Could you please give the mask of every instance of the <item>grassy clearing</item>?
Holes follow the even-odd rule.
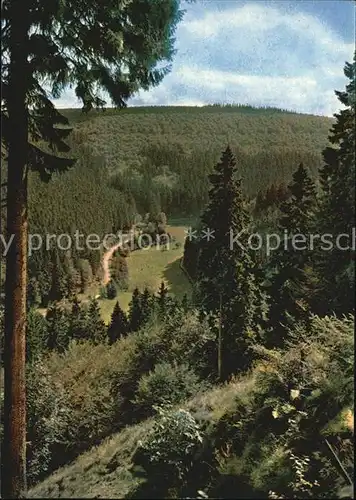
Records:
[[[170,248],[164,251],[155,247],[132,252],[128,258],[129,274],[129,287],[128,291],[120,291],[117,298],[111,300],[105,299],[100,300],[100,307],[103,320],[108,324],[115,304],[118,299],[123,310],[127,311],[131,298],[133,290],[137,287],[142,291],[146,286],[152,293],[157,291],[162,281],[164,281],[170,292],[180,300],[186,293],[190,294],[191,286],[186,276],[180,268],[180,260],[183,255],[184,247],[185,227],[181,226],[169,225],[166,230],[177,240],[175,241],[181,245],[178,248],[173,242]]]
[[[173,234],[174,229],[181,227],[183,229],[188,227],[192,227],[196,223],[197,217],[191,216],[189,217],[173,217],[169,219],[170,223],[169,229],[172,234]]]
[[[180,246],[176,248],[176,242],[172,243],[169,249],[164,251],[155,247],[148,249],[133,251],[128,258],[129,274],[129,287],[128,291],[119,291],[116,299],[99,299],[99,303],[101,312],[102,319],[108,324],[113,310],[117,300],[124,311],[128,311],[129,304],[131,300],[133,290],[138,287],[141,292],[146,286],[151,292],[156,292],[163,280],[172,294],[181,300],[186,292],[188,295],[191,291],[191,286],[185,274],[180,268],[180,260],[183,255],[184,249],[185,230],[187,226],[179,226],[174,220],[171,225],[167,226],[167,232],[174,236],[176,241]],[[97,296],[100,292],[100,286],[97,284],[91,286],[85,294],[79,294],[78,297],[82,304],[88,302],[91,297]],[[37,311],[46,316],[46,308],[39,308]],[[185,221],[189,223],[189,219],[184,219]]]

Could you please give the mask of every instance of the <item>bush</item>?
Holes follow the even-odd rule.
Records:
[[[156,365],[153,371],[147,374],[142,376],[139,382],[134,402],[141,415],[148,415],[153,412],[154,405],[159,405],[174,404],[186,399],[196,393],[200,387],[199,379],[193,370],[187,365],[175,365],[165,362]]]
[[[203,381],[211,371],[211,345],[215,345],[215,338],[205,321],[200,321],[196,312],[186,313],[178,309],[177,312],[168,317],[165,322],[161,323],[155,315],[139,332],[128,336],[134,349],[125,376],[120,372],[113,373],[112,386],[112,394],[119,400],[123,397],[126,402],[124,407],[120,404],[117,408],[117,419],[123,420],[128,424],[133,422],[133,415],[136,422],[146,415],[138,410],[139,406],[133,402],[137,391],[140,378],[150,372],[163,360],[171,365],[187,365],[194,368],[194,372]]]
[[[352,445],[353,431],[350,427],[348,417],[353,406],[353,361],[354,351],[353,318],[321,318],[314,316],[308,329],[297,325],[290,331],[288,345],[285,351],[269,351],[262,348],[257,349],[264,359],[255,368],[254,375],[256,382],[250,397],[250,403],[245,412],[240,412],[237,406],[231,410],[231,420],[223,417],[218,425],[220,437],[231,439],[231,460],[235,465],[235,475],[245,478],[251,488],[261,490],[272,498],[325,498],[336,497],[340,484],[340,478],[337,470],[331,461],[324,441],[325,437],[333,444],[341,461],[353,477]],[[221,497],[221,492],[215,490],[216,496]]]
[[[107,284],[106,291],[107,299],[114,299],[117,295],[117,290],[115,285],[113,281],[112,280]]]
[[[67,463],[89,447],[99,443],[101,439],[115,432],[124,423],[116,418],[121,415],[121,409],[124,399],[119,393],[112,394],[112,379],[119,380],[122,385],[133,378],[134,344],[131,339],[123,339],[112,346],[104,345],[93,346],[90,342],[84,341],[77,343],[73,340],[65,354],[53,352],[40,362],[35,364],[28,377],[28,411],[29,433],[28,439],[31,443],[29,447],[29,460],[32,480]]]
[[[127,258],[118,253],[112,260],[111,265],[111,274],[112,278],[120,290],[127,290],[129,281],[129,273],[127,261]]]
[[[141,490],[140,498],[168,498],[164,495],[167,489],[182,488],[187,474],[192,466],[196,452],[201,448],[203,440],[198,424],[190,413],[182,409],[176,410],[158,408],[159,416],[150,434],[144,442],[139,442],[133,458],[133,463],[136,467],[143,468],[147,478]]]
[[[160,322],[155,315],[134,337],[135,351],[135,358],[133,362],[134,379],[132,383],[137,384],[129,389],[136,391],[138,382],[142,375],[146,374],[164,359],[166,363],[182,365],[187,365],[194,368],[195,373],[202,379],[207,378],[211,372],[212,360],[216,365],[214,347],[215,343],[215,336],[211,331],[206,321],[200,321],[198,314],[194,311],[188,313],[178,309],[175,313],[167,317],[164,322]],[[117,394],[122,392],[121,381],[113,381]]]
[[[179,310],[174,314],[170,315],[165,321],[161,329],[160,335],[165,346],[166,353],[164,359],[172,363],[185,364],[185,363],[194,368],[195,372],[203,379],[213,375],[217,357],[216,350],[217,343],[215,334],[210,327],[208,320],[200,317],[198,312],[193,310],[188,313],[183,310]]]
[[[50,373],[45,364],[38,360],[35,364],[28,368],[26,381],[27,383],[27,460],[28,466],[27,477],[30,485],[44,477],[51,470],[52,458],[66,428],[70,413],[68,404],[63,389],[60,378],[56,379],[50,376]]]

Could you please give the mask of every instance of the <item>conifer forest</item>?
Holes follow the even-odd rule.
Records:
[[[354,396],[356,57],[342,25],[355,14],[355,1],[297,2],[170,0],[46,0],[2,0],[1,138],[0,413],[1,498],[250,499],[305,499],[354,498]],[[333,59],[317,61],[318,50],[333,51]],[[290,62],[282,61],[278,54],[290,49]],[[298,40],[293,50],[286,39]]]

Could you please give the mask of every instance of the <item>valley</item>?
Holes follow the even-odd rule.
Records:
[[[351,482],[354,423],[352,387],[354,338],[352,265],[347,254],[336,247],[330,253],[277,247],[269,254],[263,245],[256,249],[256,239],[269,235],[293,237],[312,233],[317,226],[336,235],[351,229],[354,163],[327,144],[335,119],[248,106],[207,106],[200,108],[142,108],[100,111],[83,114],[76,110],[64,110],[73,128],[67,139],[71,149],[62,156],[76,158],[74,166],[44,183],[36,171],[29,172],[29,230],[40,238],[53,233],[56,246],[38,248],[28,256],[26,355],[28,498],[313,498],[324,498],[330,490],[336,495]],[[108,234],[124,233],[123,242],[105,250],[102,243]],[[58,245],[62,238],[72,242],[78,230],[87,245]],[[1,351],[5,342],[4,308],[0,305]],[[241,235],[241,244],[231,245],[231,232]],[[344,463],[344,473],[334,461],[334,453]],[[343,170],[336,170],[333,155],[337,154]],[[145,239],[162,244],[141,244]],[[87,242],[92,240],[99,242],[95,248]],[[342,202],[342,211],[334,210]]]

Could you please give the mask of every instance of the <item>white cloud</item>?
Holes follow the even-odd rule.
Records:
[[[306,77],[274,77],[259,75],[249,75],[232,73],[214,70],[210,70],[192,69],[192,68],[184,66],[177,71],[177,75],[184,81],[196,84],[197,78],[201,83],[201,85],[206,85],[211,88],[224,88],[229,85],[239,85],[246,86],[255,90],[265,90],[271,88],[285,86],[287,91],[289,86],[294,87],[298,87],[302,89],[307,89],[315,87],[317,84],[316,80]]]
[[[82,106],[81,102],[76,96],[74,91],[72,90],[67,90],[60,99],[53,99],[54,104],[55,104],[58,109],[77,108]]]
[[[148,92],[141,92],[129,101],[131,105],[201,105],[216,102],[236,102],[244,104],[277,106],[302,112],[331,115],[341,107],[333,89],[344,89],[343,67],[345,62],[352,59],[354,47],[342,39],[318,18],[309,14],[294,11],[287,12],[277,7],[258,2],[243,5],[232,2],[230,7],[220,11],[214,4],[188,6],[187,15],[177,30],[177,44],[178,52],[173,62],[173,70],[158,87]]]
[[[293,109],[300,112],[309,112],[309,102],[312,98],[315,103],[313,111],[317,114],[323,114],[326,108],[330,115],[332,112],[329,101],[326,107],[321,106],[319,100],[319,91],[317,83],[314,79],[307,77],[275,77],[252,75],[239,75],[235,73],[213,70],[195,70],[190,67],[181,67],[176,75],[166,78],[174,80],[179,79],[179,84],[169,85],[169,81],[162,87],[148,93],[146,98],[142,95],[138,98],[132,99],[136,105],[152,105],[156,104],[175,105],[202,105],[215,102],[230,102],[246,104],[278,106],[287,109]],[[184,88],[185,94],[192,97],[183,100],[179,95],[179,91]],[[171,91],[178,86],[178,92]]]

